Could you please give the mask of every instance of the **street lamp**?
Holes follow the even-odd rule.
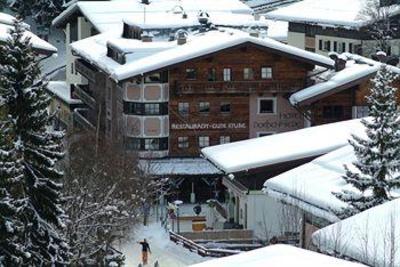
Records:
[[[173,203],[175,204],[177,213],[177,233],[180,234],[180,228],[179,213],[179,205],[183,204],[183,201],[179,200],[175,200]]]

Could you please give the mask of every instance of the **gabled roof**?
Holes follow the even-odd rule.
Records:
[[[226,173],[233,173],[287,162],[319,156],[327,153],[344,146],[347,145],[348,141],[352,134],[362,133],[364,128],[358,119],[311,127],[299,130],[241,141],[204,148],[201,151],[204,157]]]
[[[118,1],[93,1],[87,2],[83,1],[79,1],[71,5],[53,20],[53,25],[57,27],[61,27],[70,20],[72,16],[82,15],[88,19],[99,32],[106,32],[122,25],[122,18],[129,18],[140,17],[144,18],[144,14],[158,13],[163,12],[175,13],[183,10],[185,13],[196,12],[201,10],[209,12],[228,12],[238,14],[252,14],[252,10],[247,6],[238,0],[220,0],[216,1],[210,0],[204,0],[200,1],[194,0],[187,0],[183,1],[173,0],[151,0],[149,5],[144,5],[138,0],[120,0]]]
[[[368,17],[362,15],[363,10],[368,6],[368,0],[304,0],[286,7],[281,8],[266,14],[267,18],[292,22],[323,25],[344,27],[345,28],[353,28],[357,29],[368,24]],[[388,11],[394,14],[398,13],[399,9],[393,7]]]
[[[29,25],[25,24],[23,24],[25,29],[24,38],[30,38],[31,43],[34,50],[40,54],[44,54],[49,55],[56,53],[57,53],[57,48],[52,45],[46,41],[40,38],[29,30]],[[9,31],[13,28],[13,24],[16,19],[16,18],[8,14],[2,13],[0,11],[0,42],[5,42],[10,36]]]
[[[280,245],[271,245],[266,247],[235,255],[207,261],[190,266],[193,267],[295,267],[363,267],[364,265],[335,258],[308,250],[303,249],[288,245],[278,244]]]
[[[95,37],[86,39],[76,42],[71,45],[73,52],[95,65],[107,73],[114,79],[119,81],[164,68],[196,58],[218,52],[225,49],[248,43],[270,50],[274,53],[281,54],[305,62],[330,68],[334,65],[333,61],[327,57],[319,55],[299,49],[295,47],[283,44],[269,38],[263,38],[251,37],[248,33],[236,30],[217,31],[216,30],[203,33],[190,35],[186,43],[182,45],[177,45],[176,41],[171,42],[163,41],[142,44],[142,41],[117,38],[110,38],[110,35],[102,35]],[[120,48],[129,51],[126,64],[121,65],[107,56],[107,49],[105,43],[107,42],[116,43],[120,42]]]
[[[396,199],[365,211],[315,232],[312,238],[314,244],[323,252],[339,255],[342,257],[350,258],[363,263],[368,264],[368,266],[400,266],[400,255],[399,251],[400,247],[400,199]]]
[[[344,53],[339,57],[347,59],[346,66],[343,70],[336,72],[334,70],[330,70],[323,74],[323,82],[319,82],[314,85],[299,91],[291,95],[289,99],[292,105],[306,105],[333,94],[342,91],[351,87],[362,83],[371,78],[371,76],[375,75],[382,63],[357,55],[349,53]],[[392,66],[387,66],[391,71],[397,74],[400,74],[400,68]]]

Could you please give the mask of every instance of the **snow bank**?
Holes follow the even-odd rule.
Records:
[[[359,135],[363,133],[364,127],[358,119],[317,126],[263,137],[221,145],[209,147],[202,149],[202,153],[205,157],[222,170],[227,173],[232,173],[285,162],[321,155],[347,145],[349,139],[352,133]]]
[[[313,238],[313,242],[321,251],[329,253],[337,253],[345,257],[348,257],[372,266],[380,267],[389,266],[400,266],[400,256],[399,252],[400,246],[400,227],[399,223],[400,219],[400,198],[370,209],[337,223],[324,228],[314,233]]]
[[[301,267],[361,267],[366,265],[346,261],[314,252],[302,249],[287,245],[274,245],[258,249],[232,256],[216,259],[193,265],[190,267],[267,267],[294,267],[292,266]]]

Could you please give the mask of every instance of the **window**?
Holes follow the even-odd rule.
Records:
[[[71,63],[71,74],[74,74],[74,63]]]
[[[329,41],[324,41],[324,50],[327,51],[331,51],[331,42]]]
[[[202,113],[209,113],[210,110],[210,106],[209,102],[200,102],[199,105],[199,112]]]
[[[220,105],[220,112],[223,113],[230,113],[231,109],[231,104],[228,102],[222,102]]]
[[[276,99],[274,98],[262,98],[258,99],[258,113],[261,114],[272,114],[276,113]]]
[[[182,103],[178,103],[178,110],[179,114],[184,115],[190,114],[189,113],[189,103],[185,102],[180,102]]]
[[[353,53],[353,44],[351,43],[349,43],[349,53]]]
[[[188,148],[189,146],[189,141],[188,137],[178,137],[178,148],[184,149],[182,148]]]
[[[141,148],[141,139],[137,138],[127,138],[126,143],[126,148],[129,150],[140,150]]]
[[[264,79],[272,79],[272,68],[270,67],[262,67],[261,70],[261,78]]]
[[[246,80],[250,80],[254,78],[254,73],[252,68],[244,68],[243,72],[244,76],[245,81]]]
[[[323,50],[323,41],[321,40],[319,40],[319,50]]]
[[[220,144],[225,144],[230,143],[230,136],[220,136]]]
[[[216,78],[216,69],[214,68],[212,68],[208,70],[208,81],[214,81],[218,80]]]
[[[128,137],[125,139],[125,143],[126,149],[131,150],[141,150],[139,151],[148,150],[146,151],[153,150],[167,150],[168,148],[168,137],[164,138],[134,138]]]
[[[186,70],[186,79],[189,80],[195,80],[197,75],[196,74],[196,70],[193,68],[189,68],[187,69]]]
[[[144,81],[145,83],[149,83],[160,82],[161,80],[161,74],[159,73],[151,73],[153,74],[146,75]]]
[[[130,102],[124,102],[123,111],[124,114],[133,115],[168,115],[168,103],[150,103]]]
[[[339,42],[338,45],[338,51],[336,52],[341,53],[345,52],[345,43],[343,42]]]
[[[231,69],[229,68],[224,68],[223,71],[223,77],[224,81],[231,81]]]
[[[145,139],[145,150],[159,150],[159,140],[157,139]]]
[[[145,104],[145,114],[148,115],[159,115],[160,113],[160,105],[158,104]]]
[[[333,51],[336,52],[337,52],[337,41],[334,41],[333,44]]]
[[[342,119],[344,115],[344,110],[343,106],[336,105],[334,106],[324,106],[323,109],[323,118],[326,119]]]
[[[201,148],[209,146],[209,136],[200,136],[199,139],[199,147]]]

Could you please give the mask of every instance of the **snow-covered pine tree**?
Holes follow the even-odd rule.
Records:
[[[62,143],[63,133],[49,130],[50,118],[47,109],[50,99],[46,91],[46,83],[39,81],[40,69],[29,39],[23,36],[25,30],[20,21],[16,21],[14,29],[10,33],[10,38],[2,46],[0,58],[2,65],[0,69],[0,85],[4,106],[6,110],[5,114],[13,124],[13,131],[11,137],[18,159],[20,159],[23,169],[23,193],[27,202],[23,206],[22,211],[27,221],[26,228],[24,234],[26,248],[25,255],[30,257],[29,264],[35,266],[63,265],[69,262],[68,246],[64,240],[62,233],[64,225],[65,216],[60,204],[62,187],[61,180],[63,173],[56,169],[56,164],[63,156],[63,150]]]
[[[57,16],[62,12],[65,1],[63,0],[11,0],[10,3],[10,7],[18,13],[22,17],[33,16],[34,20],[40,25],[44,26],[45,28],[49,28],[53,19]]]
[[[362,122],[366,129],[367,138],[361,138],[353,135],[349,142],[353,147],[357,160],[353,162],[354,168],[345,165],[346,175],[343,177],[346,182],[354,187],[354,190],[345,190],[333,194],[339,199],[349,204],[349,207],[341,211],[338,216],[342,218],[346,218],[362,211],[383,203],[392,199],[391,194],[392,190],[400,187],[400,177],[399,173],[400,167],[400,114],[397,108],[396,97],[397,88],[392,86],[393,81],[398,77],[392,73],[387,65],[382,65],[376,75],[372,80],[371,92],[367,99],[370,109],[369,114],[370,118],[363,119]]]
[[[23,169],[20,158],[18,158],[12,136],[13,128],[12,122],[8,120],[0,114],[0,266],[18,266],[29,260],[29,254],[25,254],[26,250],[24,235],[26,222],[20,211],[26,203],[23,188]],[[0,99],[0,109],[2,108]]]

